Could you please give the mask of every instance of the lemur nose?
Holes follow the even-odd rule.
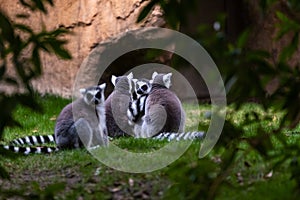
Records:
[[[139,89],[137,91],[138,94],[143,94],[145,92],[143,90]]]

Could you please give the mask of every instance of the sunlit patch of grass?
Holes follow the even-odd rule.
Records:
[[[64,106],[70,102],[70,100],[59,98],[61,97],[47,96],[38,98],[38,102],[43,108],[42,112],[33,112],[28,109],[23,107],[19,107],[14,114],[14,118],[22,125],[19,127],[7,127],[4,131],[4,141],[10,141],[16,138],[23,137],[29,135],[46,135],[54,133],[54,129],[56,118]]]

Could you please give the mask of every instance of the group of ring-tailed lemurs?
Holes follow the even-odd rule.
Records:
[[[1,145],[5,149],[26,154],[33,153],[48,153],[64,149],[78,148],[84,146],[88,148],[93,148],[110,145],[108,138],[114,138],[124,136],[143,138],[174,140],[181,140],[203,138],[204,132],[184,132],[185,122],[185,114],[181,102],[174,92],[170,91],[172,73],[165,74],[161,74],[154,72],[151,80],[143,79],[134,79],[132,73],[126,76],[112,76],[111,81],[114,86],[114,90],[105,101],[104,92],[106,87],[105,83],[80,90],[82,97],[69,104],[63,108],[57,119],[55,127],[54,134],[42,136],[29,136],[11,141],[9,145]],[[55,147],[35,147],[49,142],[55,142]]]

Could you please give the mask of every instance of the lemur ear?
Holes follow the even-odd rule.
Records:
[[[153,82],[154,78],[159,74],[156,72],[157,71],[153,72],[152,76],[152,80]]]
[[[133,79],[133,73],[132,72],[128,74],[127,77],[129,80]]]
[[[86,93],[86,89],[83,88],[79,90],[82,95],[84,95]]]
[[[100,85],[99,86],[103,91],[106,87],[106,83],[104,83]]]
[[[137,84],[135,83],[139,80],[134,78],[132,79],[133,83]]]
[[[170,88],[171,84],[171,79],[172,73],[169,73],[163,76],[163,81],[166,87],[169,88]]]
[[[114,86],[116,85],[116,81],[117,77],[113,75],[112,74],[111,81]]]

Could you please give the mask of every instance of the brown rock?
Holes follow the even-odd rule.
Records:
[[[48,15],[37,12],[33,13],[28,9],[23,7],[18,0],[0,0],[1,8],[16,22],[20,22],[30,26],[38,33],[44,26],[48,31],[60,27],[64,27],[72,31],[73,34],[65,37],[69,41],[66,47],[70,52],[74,59],[68,61],[59,59],[55,56],[43,53],[41,57],[43,65],[43,75],[37,80],[33,80],[33,86],[41,93],[49,93],[69,97],[71,96],[73,84],[76,74],[83,60],[97,44],[128,30],[136,29],[145,26],[163,26],[162,14],[159,8],[155,8],[151,14],[144,22],[137,24],[136,20],[141,8],[147,4],[148,0],[114,0],[102,1],[98,0],[93,1],[87,0],[66,0],[62,1],[54,0],[54,7],[48,6]],[[21,19],[14,17],[19,13],[31,15],[28,19]]]

